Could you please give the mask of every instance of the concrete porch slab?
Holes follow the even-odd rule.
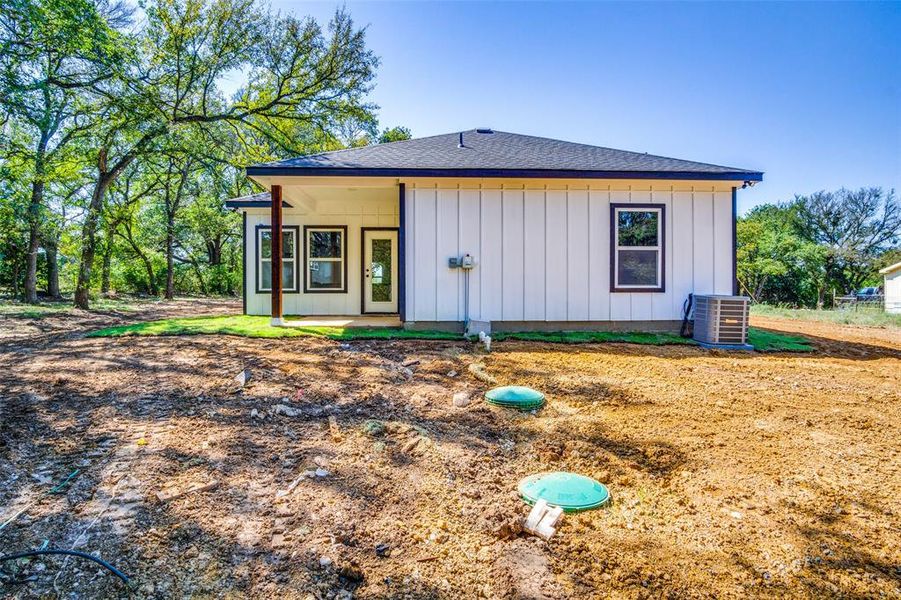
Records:
[[[397,315],[375,315],[369,316],[365,315],[359,316],[284,316],[282,327],[325,327],[348,328],[397,327],[401,327],[402,323]]]

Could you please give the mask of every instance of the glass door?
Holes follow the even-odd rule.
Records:
[[[398,309],[397,298],[397,280],[398,276],[397,257],[397,230],[363,229],[363,313],[396,313]]]

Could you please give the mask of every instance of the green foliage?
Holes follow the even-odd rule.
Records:
[[[783,303],[799,306],[822,306],[830,301],[833,290],[839,295],[853,292],[867,282],[879,285],[878,268],[886,262],[886,256],[897,256],[895,247],[901,234],[901,212],[893,192],[885,192],[878,188],[866,188],[856,191],[841,190],[833,193],[820,192],[782,204],[758,206],[737,222],[737,276],[742,291],[756,302]]]
[[[374,105],[367,101],[378,60],[366,45],[365,34],[342,9],[323,27],[313,19],[276,13],[255,0],[149,0],[141,4],[142,20],[133,20],[130,8],[117,0],[5,0],[0,16],[0,287],[22,296],[31,239],[38,239],[37,283],[51,288],[50,253],[57,258],[59,288],[70,293],[77,279],[84,293],[115,292],[238,294],[242,283],[240,216],[224,208],[223,200],[259,191],[243,174],[247,164],[368,143],[379,137]],[[227,96],[221,89],[224,79],[243,78],[237,92]]]
[[[389,143],[391,142],[408,140],[412,138],[412,132],[408,127],[397,126],[392,128],[386,128],[379,137],[378,143]]]

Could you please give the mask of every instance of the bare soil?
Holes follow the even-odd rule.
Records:
[[[218,336],[94,339],[82,334],[101,325],[184,314],[237,311],[237,304],[181,302],[124,314],[70,313],[37,320],[0,317],[0,524],[27,506],[24,513],[0,531],[0,553],[50,546],[100,555],[133,578],[130,589],[92,562],[54,557],[0,564],[4,577],[22,582],[0,584],[0,594],[11,597],[432,598],[901,597],[901,332],[769,319],[757,325],[809,335],[818,349],[814,354],[725,353],[690,347],[615,344],[571,346],[514,342],[496,343],[488,356],[466,342],[335,342],[310,338],[271,340]],[[565,516],[557,535],[547,542],[520,532],[517,525],[529,508],[516,497],[516,484],[524,475],[564,469],[594,477],[608,485],[614,501],[606,508]],[[550,403],[534,416],[490,407],[479,399],[488,386],[467,368],[475,362],[501,383],[525,384],[545,391]],[[450,398],[458,391],[472,392],[472,404],[455,409]],[[60,494],[45,493],[79,469]],[[233,378],[245,368],[252,377],[243,387]]]

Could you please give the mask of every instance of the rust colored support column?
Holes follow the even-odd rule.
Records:
[[[272,270],[271,305],[271,324],[275,326],[282,325],[282,250],[283,246],[282,235],[282,190],[280,185],[271,185],[271,266]]]

